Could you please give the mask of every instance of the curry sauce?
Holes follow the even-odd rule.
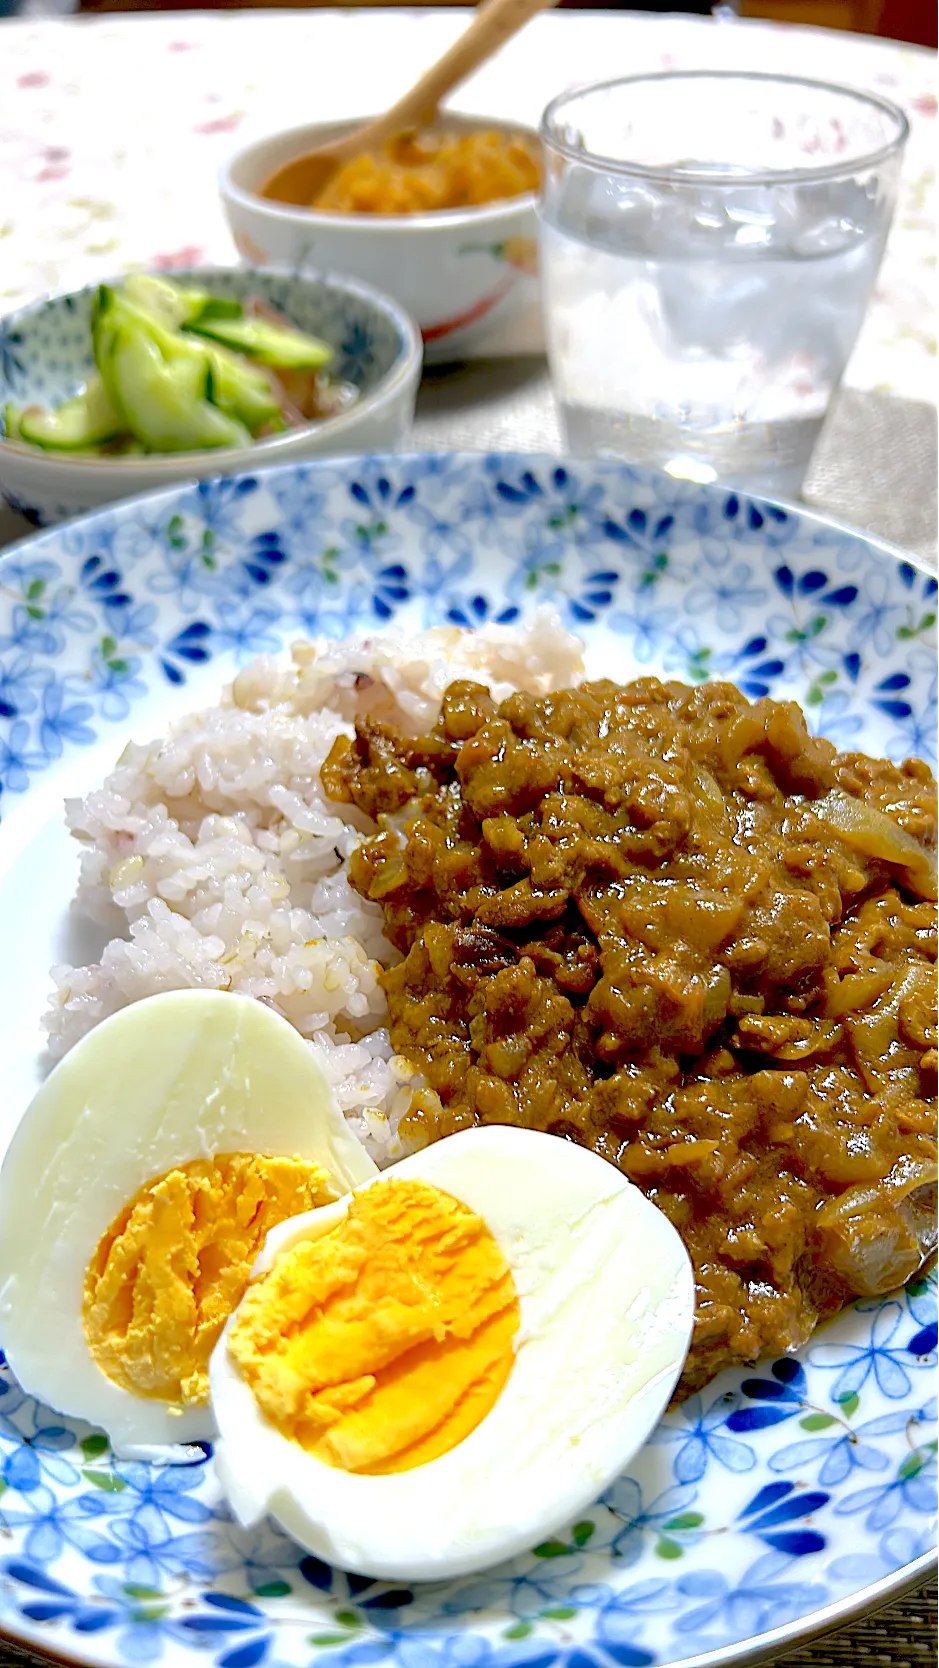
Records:
[[[695,1389],[724,1366],[799,1348],[818,1322],[854,1297],[889,1290],[915,1273],[934,1238],[936,1041],[935,784],[927,768],[842,753],[810,734],[795,703],[749,702],[731,685],[687,686],[644,679],[624,687],[603,681],[541,697],[516,693],[497,706],[484,686],[461,681],[446,689],[439,723],[424,737],[367,717],[337,742],[321,773],[328,794],[364,809],[381,827],[353,855],[350,876],[359,893],[382,904],[387,936],[403,959],[383,972],[393,1047],[424,1074],[406,1129],[419,1144],[477,1123],[516,1124],[551,1132],[599,1152],[645,1191],[680,1230],[696,1268],[698,1313],[682,1388]]]

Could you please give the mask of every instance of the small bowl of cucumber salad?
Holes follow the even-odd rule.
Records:
[[[330,275],[295,275],[267,268],[193,268],[168,274],[139,273],[35,302],[0,321],[0,493],[38,525],[47,525],[99,505],[182,480],[237,473],[309,456],[393,449],[402,443],[410,427],[422,361],[420,336],[399,305],[365,284]]]

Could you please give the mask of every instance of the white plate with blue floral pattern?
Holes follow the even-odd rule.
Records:
[[[809,514],[607,463],[479,454],[332,460],[182,488],[124,504],[21,543],[0,564],[0,992],[7,1125],[22,1111],[37,1079],[49,964],[61,956],[76,863],[62,824],[61,798],[98,780],[130,735],[144,736],[218,688],[236,664],[302,634],[338,636],[369,627],[512,621],[548,600],[621,677],[643,669],[688,680],[727,676],[749,695],[798,698],[813,725],[840,745],[935,761],[936,580],[891,550]],[[239,1532],[222,1506],[208,1449],[191,1450],[188,1463],[162,1467],[116,1461],[103,1436],[35,1404],[0,1370],[0,1626],[18,1638],[74,1661],[183,1668],[209,1659],[215,1668],[367,1668],[658,1668],[757,1661],[883,1600],[927,1571],[936,1531],[936,1295],[934,1275],[881,1300],[859,1303],[817,1334],[800,1355],[725,1374],[663,1420],[650,1445],[596,1507],[527,1556],[471,1579],[415,1588],[342,1576],[272,1530]]]

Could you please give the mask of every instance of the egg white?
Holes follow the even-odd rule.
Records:
[[[210,1408],[181,1409],[159,1400],[135,1395],[109,1379],[92,1359],[83,1328],[83,1293],[87,1268],[101,1238],[142,1186],[179,1164],[238,1151],[299,1158],[324,1166],[339,1193],[376,1175],[376,1167],[348,1128],[322,1073],[299,1034],[283,1018],[253,999],[220,992],[188,990],[149,997],[115,1014],[89,1033],[52,1072],[21,1119],[0,1172],[0,1343],[22,1388],[56,1410],[104,1427],[116,1447],[194,1441],[214,1434]]]
[[[447,1453],[412,1470],[378,1476],[357,1475],[329,1466],[285,1437],[265,1417],[227,1351],[229,1323],[210,1360],[210,1391],[219,1437],[215,1452],[218,1475],[237,1520],[248,1527],[270,1513],[303,1547],[342,1569],[392,1580],[441,1579],[463,1575],[527,1550],[581,1513],[624,1468],[651,1432],[668,1401],[689,1347],[694,1309],[694,1275],[684,1246],[668,1219],[613,1167],[595,1154],[551,1136],[515,1128],[487,1127],[461,1132],[399,1163],[371,1183],[418,1178],[453,1194],[482,1217],[502,1249],[515,1279],[521,1315],[514,1366],[495,1405],[471,1434]],[[351,1201],[345,1199],[282,1224],[269,1235],[253,1274],[267,1272],[278,1254],[303,1239],[318,1237],[340,1222]]]

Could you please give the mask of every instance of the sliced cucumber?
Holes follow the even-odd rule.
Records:
[[[27,408],[20,416],[19,433],[22,440],[49,450],[73,451],[90,449],[117,436],[124,427],[122,417],[110,398],[100,373],[93,373],[83,391],[51,411],[36,407]]]
[[[126,308],[119,293],[107,285],[101,284],[98,289],[92,308],[91,319],[92,344],[95,363],[113,403],[118,404],[109,369],[110,357],[121,318],[126,316]]]
[[[126,279],[121,297],[135,307],[174,328],[198,314],[199,302],[194,305],[184,290],[160,278],[142,274],[135,274]]]
[[[245,445],[259,433],[286,427],[273,381],[259,366],[269,362],[297,368],[317,368],[332,356],[327,345],[303,334],[244,317],[241,303],[141,273],[128,278],[121,289],[100,285],[92,310],[91,329],[96,369],[83,392],[51,411],[7,405],[2,412],[6,438],[57,451],[88,451],[118,441],[123,455],[140,451],[171,452]]]
[[[100,285],[92,310],[91,329],[96,370],[84,391],[54,410],[4,408],[5,435],[52,451],[92,450],[113,441],[154,452],[174,452],[245,445],[256,435],[286,427],[275,384],[260,366],[270,364],[292,369],[320,369],[333,355],[326,344],[300,332],[243,316],[240,303],[140,273],[128,279],[121,289]]]
[[[127,329],[136,329],[156,343],[167,362],[178,359],[190,361],[195,368],[194,383],[204,377],[205,353],[200,354],[196,342],[180,333],[167,316],[148,306],[142,306],[127,293],[101,285],[92,310],[91,325],[95,362],[107,385],[109,381],[108,363],[114,340]],[[146,283],[162,285],[162,281],[146,279]]]
[[[239,301],[221,297],[214,297],[200,288],[178,285],[164,279],[145,274],[134,274],[126,280],[123,287],[123,296],[130,304],[175,329],[203,318],[240,318],[244,311]]]
[[[333,357],[333,350],[323,341],[301,332],[271,324],[265,320],[245,317],[229,319],[203,316],[184,325],[187,333],[207,337],[256,361],[275,368],[296,369],[317,369],[326,365]]]
[[[155,344],[165,362],[172,366],[181,388],[189,388],[195,398],[209,397],[214,404],[252,429],[274,422],[281,412],[269,380],[264,372],[244,358],[203,337],[179,333],[154,314],[141,309],[124,294],[112,294],[106,298],[95,323],[96,352],[101,371],[108,379],[110,358],[109,339],[117,331],[137,331]],[[126,411],[127,421],[133,428],[134,412]],[[211,372],[211,390],[206,396],[206,378]]]
[[[156,316],[133,303],[127,295],[102,287],[93,313],[92,328],[97,366],[131,434],[151,451],[168,452],[246,444],[252,439],[249,427],[237,414],[250,406],[249,393],[260,407],[261,393],[252,386],[235,409],[222,410],[217,394],[209,344],[179,334]],[[274,398],[265,383],[264,419]],[[234,396],[236,378],[230,373],[226,390]],[[245,377],[260,380],[257,372],[245,364]]]
[[[210,374],[210,381],[207,396],[213,403],[244,424],[253,433],[264,427],[285,427],[279,404],[267,377],[244,359],[209,341],[198,343],[207,356]]]
[[[243,316],[243,305],[233,298],[207,295],[198,314],[198,319],[235,319]]]
[[[166,362],[158,344],[132,321],[118,328],[109,351],[110,385],[135,437],[154,452],[172,452],[246,445],[251,439],[248,429],[209,401],[207,393],[211,378],[207,365],[204,372],[201,393],[195,392],[192,361]]]
[[[20,429],[20,423],[22,412],[21,408],[12,403],[6,403],[3,408],[4,438],[8,441],[15,442],[21,438]]]

